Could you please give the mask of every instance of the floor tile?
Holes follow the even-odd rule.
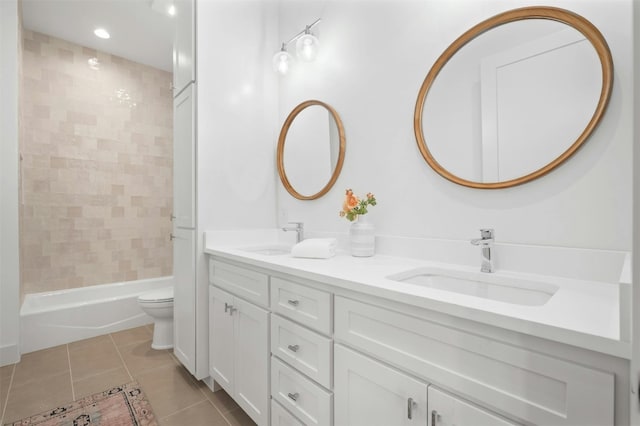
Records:
[[[163,367],[176,364],[173,358],[167,350],[156,350],[151,348],[151,339],[143,342],[122,346],[118,348],[127,367],[131,374],[135,378],[137,374]]]
[[[203,382],[196,381],[170,352],[150,349],[153,324],[132,329],[80,341],[23,355],[21,362],[13,366],[0,367],[0,411],[6,398],[6,409],[1,423],[13,421],[43,412],[82,397],[103,391],[111,387],[136,380],[140,383],[152,406],[161,426],[193,425],[198,426],[253,426],[254,424],[225,391],[212,392]]]
[[[206,399],[202,392],[198,389],[198,385],[194,382],[188,372],[181,366],[174,364],[146,371],[134,377],[138,381],[149,400],[157,417],[162,418],[170,415],[176,412]]]
[[[161,426],[182,426],[186,425],[197,426],[228,426],[227,422],[213,405],[208,400],[204,400],[196,405],[159,420]]]
[[[140,327],[134,328],[113,333],[111,335],[115,343],[118,347],[135,343],[143,342],[152,339],[152,332],[145,325]]]
[[[256,423],[240,408],[233,410],[223,414],[231,426],[256,426]]]
[[[11,382],[14,369],[14,365],[7,365],[9,366],[0,367],[0,419],[1,419],[7,396]],[[0,424],[4,424],[1,421]]]
[[[122,384],[132,382],[133,380],[129,375],[125,368],[121,367],[113,370],[109,370],[89,377],[81,380],[75,380],[74,376],[73,386],[76,399],[103,391]]]
[[[68,344],[70,350],[77,349],[89,345],[95,345],[100,343],[111,342],[111,338],[108,333],[104,335],[102,335],[74,342]]]
[[[124,367],[123,363],[111,339],[89,339],[93,342],[75,345],[69,345],[69,355],[72,377],[74,381],[81,380],[111,370]]]
[[[67,348],[66,344],[22,355],[21,360],[16,366],[13,381],[13,386],[19,386],[31,383],[36,383],[45,378],[69,371],[69,366]]]
[[[210,401],[223,413],[234,410],[240,407],[238,405],[224,390],[213,392],[205,385],[202,390],[209,401]]]
[[[10,364],[12,365],[8,365],[1,367],[0,368],[0,380],[5,379],[10,379],[12,375],[14,370],[15,364]]]
[[[43,378],[36,383],[30,383],[19,386],[12,387],[10,391],[4,418],[4,422],[12,422],[30,416],[38,414],[46,410],[51,409],[70,402],[73,400],[70,376],[68,371],[54,376]]]

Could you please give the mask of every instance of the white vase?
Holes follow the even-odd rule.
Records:
[[[375,249],[375,226],[369,222],[365,215],[359,215],[356,220],[352,223],[349,231],[350,243],[350,248],[352,256],[359,257],[369,257],[374,255]]]

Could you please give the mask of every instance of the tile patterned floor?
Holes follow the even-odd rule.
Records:
[[[161,426],[251,426],[256,425],[223,390],[212,393],[206,385],[195,380],[177,360],[170,351],[157,351],[150,348],[152,333],[151,326],[144,326],[47,349],[23,355],[19,364],[0,367],[0,425],[14,421],[90,394],[97,393],[110,387],[136,380],[147,395]]]

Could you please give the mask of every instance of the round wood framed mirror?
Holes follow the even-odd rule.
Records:
[[[283,125],[279,136],[277,150],[277,167],[280,178],[286,190],[294,197],[301,200],[314,200],[326,194],[332,187],[336,181],[342,168],[344,160],[346,143],[344,127],[338,114],[329,104],[316,100],[308,100],[296,106],[287,117]]]
[[[459,37],[438,57],[421,86],[416,103],[414,115],[414,131],[418,147],[425,160],[438,174],[455,183],[472,188],[491,189],[512,187],[543,176],[567,160],[583,145],[602,119],[610,97],[613,83],[613,66],[611,54],[605,39],[596,27],[584,17],[563,9],[548,7],[527,7],[504,12],[477,24]]]

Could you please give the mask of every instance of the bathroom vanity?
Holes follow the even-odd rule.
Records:
[[[259,425],[452,425],[599,425],[622,424],[628,421],[628,345],[619,340],[618,286],[606,283],[498,271],[489,278],[471,278],[487,285],[488,293],[480,297],[442,289],[422,281],[430,279],[448,279],[451,286],[478,275],[477,269],[401,257],[379,255],[369,258],[355,258],[343,253],[328,260],[292,258],[281,245],[252,243],[241,238],[235,241],[207,237],[206,251],[209,255],[210,348],[209,373]],[[509,287],[513,281],[516,295],[492,294],[491,288]]]

